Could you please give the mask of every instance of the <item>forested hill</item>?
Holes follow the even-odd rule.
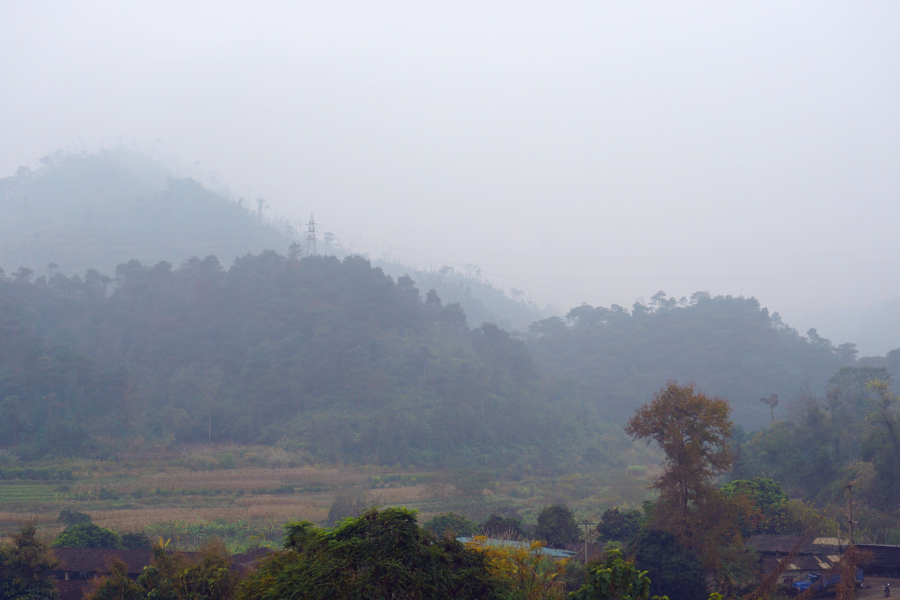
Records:
[[[533,324],[528,342],[538,365],[545,373],[571,377],[576,383],[580,398],[622,422],[669,379],[697,382],[707,393],[724,395],[733,403],[735,421],[747,428],[756,428],[770,421],[770,408],[759,399],[778,393],[782,410],[790,399],[806,389],[821,392],[829,378],[841,367],[855,365],[856,350],[853,344],[833,345],[810,330],[805,337],[783,323],[778,313],[771,314],[753,298],[694,294],[690,301],[677,302],[661,293],[654,296],[652,307],[636,302],[631,312],[615,304],[610,308],[585,305],[572,309],[564,318],[551,318]]]
[[[226,272],[214,257],[191,260],[175,270],[168,262],[146,267],[135,260],[119,266],[113,281],[92,270],[83,278],[58,275],[34,279],[22,270],[0,280],[0,446],[18,446],[24,454],[88,452],[117,439],[140,438],[187,442],[258,441],[308,451],[321,460],[415,464],[519,464],[525,468],[548,468],[557,460],[599,466],[606,457],[621,461],[630,445],[620,429],[598,424],[602,420],[576,405],[566,385],[542,379],[525,344],[492,324],[470,331],[459,305],[444,305],[435,293],[420,294],[407,276],[393,280],[361,257],[307,257],[296,261],[268,252],[238,259]]]
[[[10,271],[24,266],[42,275],[51,264],[66,274],[83,273],[91,267],[110,275],[117,265],[135,258],[150,264],[165,260],[179,264],[193,256],[217,255],[226,266],[236,257],[269,249],[285,252],[291,241],[285,234],[261,219],[254,209],[205,188],[192,179],[181,179],[165,165],[123,147],[90,154],[53,153],[42,160],[40,167],[34,170],[23,167],[14,175],[0,179],[0,267]]]

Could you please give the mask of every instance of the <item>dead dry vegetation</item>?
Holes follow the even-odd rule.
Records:
[[[145,531],[152,536],[172,536],[172,543],[188,550],[213,537],[222,537],[234,552],[260,544],[276,546],[281,543],[282,525],[287,521],[306,520],[321,524],[330,523],[340,502],[351,496],[368,505],[399,506],[418,510],[421,523],[442,512],[455,511],[480,521],[493,512],[521,515],[528,523],[545,504],[564,501],[588,518],[610,506],[641,502],[646,493],[646,478],[621,473],[548,477],[504,478],[502,474],[485,471],[431,472],[396,467],[291,465],[269,458],[281,455],[264,449],[216,448],[157,457],[130,456],[120,461],[90,461],[83,458],[59,463],[74,472],[74,481],[3,482],[8,495],[0,495],[0,538],[25,520],[37,523],[41,535],[51,540],[66,526],[57,519],[62,509],[88,513],[95,524],[121,532]],[[226,455],[237,455],[236,464],[222,467]],[[22,501],[26,493],[40,500]]]

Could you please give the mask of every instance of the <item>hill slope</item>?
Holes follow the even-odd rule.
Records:
[[[17,174],[0,180],[0,267],[10,271],[24,266],[42,274],[51,262],[65,273],[83,273],[90,267],[110,275],[118,264],[134,258],[150,264],[165,260],[178,264],[194,256],[216,255],[229,266],[235,257],[268,249],[286,251],[290,239],[234,201],[203,188],[192,179],[179,179],[163,165],[126,149],[115,149],[90,155],[54,154],[43,159],[41,167],[34,171],[21,167]]]
[[[553,318],[533,324],[528,342],[538,365],[544,372],[570,377],[578,384],[579,396],[621,423],[669,379],[685,382],[694,380],[707,393],[725,395],[733,404],[735,420],[744,427],[755,428],[769,423],[769,409],[758,400],[775,392],[786,401],[808,385],[821,390],[830,376],[842,367],[856,364],[853,343],[836,347],[812,330],[804,337],[783,323],[777,313],[771,314],[753,298],[713,296],[698,292],[689,304],[680,304],[657,294],[654,308],[636,303],[631,312],[619,306],[609,308],[584,305],[571,310],[565,319]]]
[[[413,464],[528,464],[530,469],[546,469],[561,461],[571,466],[624,460],[623,451],[631,447],[621,430],[601,425],[600,419],[575,405],[566,385],[541,378],[525,345],[492,324],[470,331],[459,305],[444,305],[434,292],[423,298],[407,276],[395,281],[360,257],[310,257],[297,261],[269,252],[241,258],[226,272],[214,257],[190,260],[177,270],[165,262],[148,268],[135,260],[118,267],[112,292],[106,295],[108,281],[92,270],[84,279],[57,275],[32,282],[24,271],[0,281],[0,398],[6,398],[0,445],[18,445],[33,454],[83,452],[96,439],[143,437],[184,441],[256,441],[301,446],[321,459]]]

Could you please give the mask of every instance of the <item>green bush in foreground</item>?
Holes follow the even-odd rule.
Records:
[[[650,599],[651,582],[646,571],[641,571],[635,567],[634,563],[623,559],[621,551],[616,549],[610,551],[604,564],[588,565],[585,584],[578,590],[569,595],[570,600],[611,600],[615,599],[644,600]],[[668,599],[666,596],[653,596],[654,600]]]
[[[0,546],[0,599],[33,599],[56,600],[58,596],[54,588],[49,572],[54,565],[55,561],[47,546],[38,539],[34,523],[20,527],[20,532],[12,536],[12,545],[8,547]]]
[[[438,598],[452,600],[501,598],[502,584],[489,575],[484,556],[451,539],[435,537],[417,525],[415,512],[402,508],[389,508],[382,511],[372,508],[356,518],[348,518],[335,529],[321,529],[306,521],[286,524],[285,550],[266,559],[241,587],[237,597],[241,600],[272,600],[284,598],[324,599],[339,598],[394,598],[415,599]]]

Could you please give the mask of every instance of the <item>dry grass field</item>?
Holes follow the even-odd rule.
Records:
[[[325,523],[336,497],[353,495],[366,505],[401,506],[418,510],[422,523],[439,512],[456,511],[477,520],[494,512],[519,513],[528,523],[545,504],[567,502],[580,516],[595,517],[605,508],[626,504],[635,505],[646,497],[647,469],[637,474],[625,471],[592,476],[578,475],[510,480],[497,473],[490,474],[484,487],[467,485],[469,472],[440,473],[415,469],[300,465],[291,463],[292,458],[260,448],[226,450],[239,458],[231,463],[221,459],[223,451],[210,450],[149,458],[135,455],[119,461],[91,461],[80,459],[63,464],[75,473],[72,481],[0,481],[0,534],[14,530],[19,522],[35,521],[44,537],[52,538],[65,527],[57,518],[63,509],[88,513],[95,524],[122,532],[139,531],[173,537],[173,542],[189,549],[211,536],[221,537],[235,550],[256,544],[279,545],[282,524],[293,519]]]

